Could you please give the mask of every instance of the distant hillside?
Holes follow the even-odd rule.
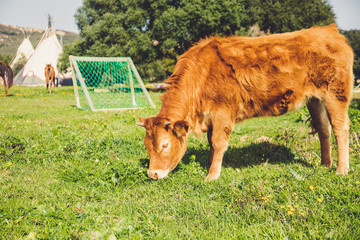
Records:
[[[11,55],[15,54],[19,46],[24,39],[24,35],[20,27],[16,26],[12,26],[0,24],[0,55]],[[35,49],[37,45],[44,32],[44,29],[34,28],[25,28],[26,34],[30,34],[30,41]],[[63,39],[63,45],[74,41],[80,38],[79,34],[60,30],[61,31],[56,31],[64,34]],[[61,42],[61,36],[57,35],[60,42]]]

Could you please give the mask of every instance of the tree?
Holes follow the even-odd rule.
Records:
[[[325,25],[334,21],[334,14],[329,4],[324,0],[210,0],[206,1],[200,0],[84,0],[83,5],[78,11],[75,17],[82,39],[81,41],[64,47],[64,52],[60,64],[61,70],[66,69],[69,54],[75,54],[91,56],[128,56],[133,59],[141,75],[146,79],[163,80],[166,71],[171,72],[178,56],[202,38],[209,36],[245,35],[249,27],[257,23],[261,29],[271,33],[297,30],[315,25]]]
[[[83,6],[78,11],[76,15],[77,24],[83,41],[64,47],[64,53],[60,64],[61,70],[67,69],[66,55],[73,54],[72,50],[81,50],[76,54],[98,56],[130,56],[134,61],[142,75],[149,79],[158,79],[153,75],[173,68],[167,65],[170,61],[174,65],[177,56],[187,50],[192,44],[204,37],[217,34],[221,36],[246,33],[245,25],[246,17],[244,0],[233,0],[223,1],[211,0],[207,1],[197,0],[185,0],[181,1],[171,0],[113,0],[109,1],[99,0],[85,0]],[[157,71],[149,70],[152,66],[157,66]]]
[[[249,0],[247,8],[250,18],[250,25],[257,23],[261,30],[268,31],[272,33],[277,33],[288,32],[302,29],[303,28],[309,28],[315,25],[324,26],[335,22],[335,16],[330,5],[327,0]]]
[[[12,55],[10,55],[0,54],[0,61],[4,62],[8,64],[10,64],[11,61],[14,56]]]
[[[342,31],[342,32],[347,38],[350,44],[354,51],[354,66],[353,70],[354,70],[355,79],[360,79],[360,30],[352,30],[348,31]]]

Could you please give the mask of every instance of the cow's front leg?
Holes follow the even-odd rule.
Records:
[[[227,149],[230,136],[232,130],[233,124],[221,124],[219,121],[219,124],[212,125],[208,130],[208,139],[210,146],[209,167],[209,171],[207,176],[205,180],[208,181],[215,180],[220,177],[222,161],[224,153]]]
[[[5,91],[5,98],[7,95],[7,86],[5,76],[3,76],[3,80]]]

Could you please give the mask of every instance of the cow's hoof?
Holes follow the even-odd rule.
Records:
[[[205,181],[213,181],[219,179],[220,176],[218,176],[208,175],[205,179]]]
[[[347,175],[348,173],[348,169],[337,169],[336,171],[336,175]]]

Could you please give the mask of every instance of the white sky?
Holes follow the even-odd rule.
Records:
[[[75,23],[74,15],[76,11],[82,4],[83,0],[0,0],[0,24],[15,25],[23,27],[37,27],[43,29],[47,27],[46,15],[49,14],[54,17],[53,27],[56,29],[75,32],[79,32]],[[356,29],[360,29],[360,0],[329,0],[330,4],[332,5],[337,18],[337,23],[340,28],[345,30]]]
[[[336,21],[338,25],[338,27],[344,30],[356,29],[360,29],[360,0],[329,0],[330,3],[333,7],[333,9],[336,15]]]
[[[0,0],[0,23],[7,25],[15,25],[23,27],[35,27],[43,29],[47,28],[47,20],[46,15],[49,14],[54,18],[52,27],[59,30],[64,30],[72,32],[79,32],[75,23],[74,15],[79,7],[82,6],[83,0]]]

